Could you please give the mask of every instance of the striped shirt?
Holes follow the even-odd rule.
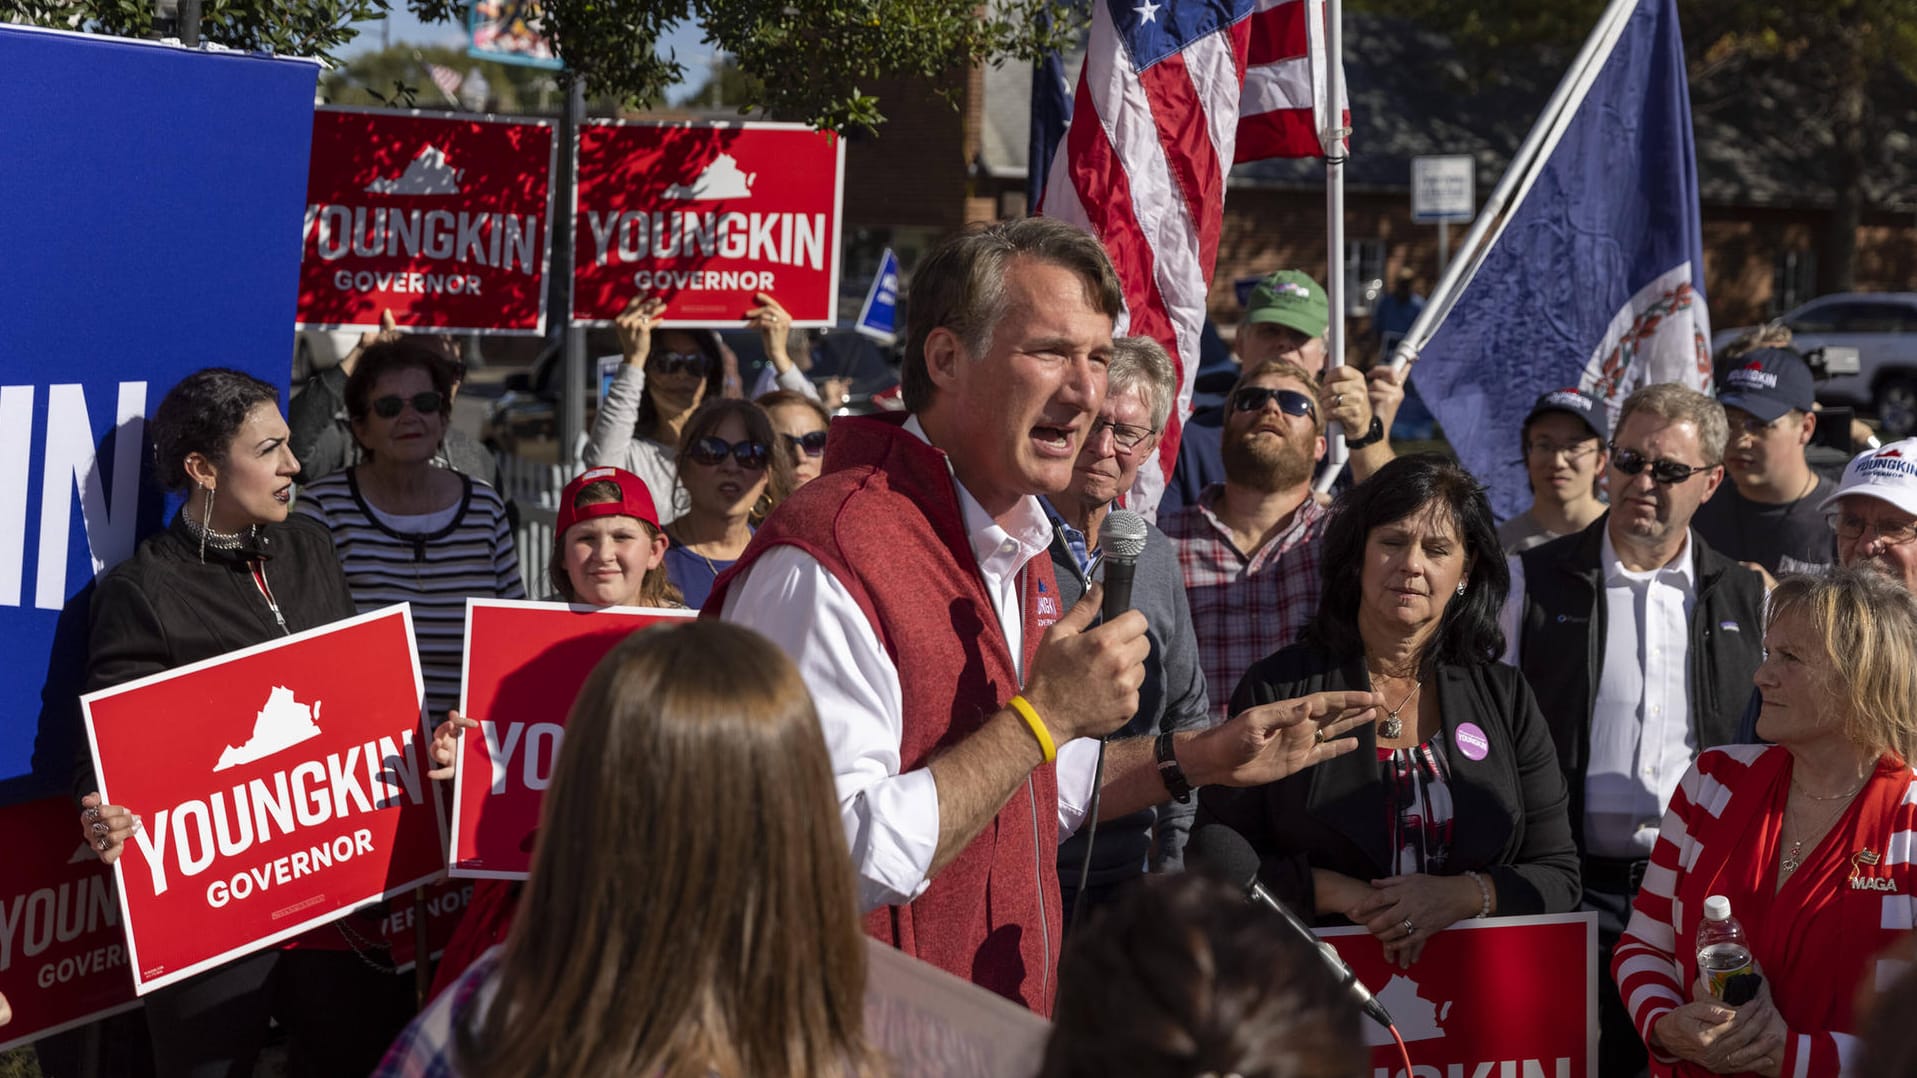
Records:
[[[459,703],[467,597],[521,599],[526,595],[520,576],[517,555],[504,503],[492,488],[462,475],[463,494],[450,513],[450,521],[432,531],[411,532],[395,527],[396,519],[372,509],[357,484],[357,468],[327,476],[301,489],[297,509],[330,529],[353,598],[361,613],[409,601],[429,713],[436,720]]]
[[[1774,746],[1733,746],[1704,751],[1684,776],[1669,806],[1627,929],[1614,952],[1613,969],[1624,1002],[1647,1045],[1657,1020],[1689,1000],[1698,974],[1694,942],[1704,900],[1723,893],[1750,937],[1753,957],[1789,1030],[1780,1072],[1784,1076],[1837,1075],[1856,1065],[1860,1041],[1851,1032],[1850,1004],[1863,980],[1882,992],[1907,969],[1908,963],[1883,956],[1888,947],[1910,933],[1917,876],[1910,863],[1917,840],[1917,772],[1886,762],[1795,872],[1773,891],[1781,844],[1783,795],[1791,780],[1787,750]],[[1703,1069],[1653,1049],[1653,1074],[1704,1075]]]

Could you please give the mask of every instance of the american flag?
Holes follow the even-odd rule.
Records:
[[[430,62],[423,65],[430,79],[455,108],[460,107],[457,95],[463,79],[460,73],[447,66]]]
[[[1166,346],[1178,370],[1180,390],[1154,465],[1142,469],[1131,503],[1143,513],[1153,510],[1176,460],[1183,420],[1189,412],[1210,281],[1216,261],[1227,173],[1232,163],[1277,156],[1318,156],[1329,96],[1322,0],[1095,0],[1087,54],[1069,114],[1072,120],[1051,160],[1041,213],[1083,226],[1101,238],[1124,284],[1131,333],[1149,335]]]

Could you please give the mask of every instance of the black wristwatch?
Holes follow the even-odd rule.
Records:
[[[1191,802],[1191,787],[1175,756],[1174,745],[1174,733],[1167,731],[1158,736],[1155,743],[1155,755],[1159,773],[1167,789],[1175,800],[1182,804]]]
[[[1385,435],[1381,418],[1374,413],[1369,427],[1362,438],[1352,438],[1347,435],[1346,448],[1353,450],[1365,448],[1382,440]]]

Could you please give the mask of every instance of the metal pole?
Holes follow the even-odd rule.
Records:
[[[1330,315],[1326,338],[1328,368],[1345,365],[1346,334],[1344,194],[1345,130],[1343,118],[1344,88],[1342,58],[1341,0],[1327,0],[1326,11],[1328,82],[1328,129],[1319,134],[1326,159],[1328,269],[1327,298]],[[1330,426],[1326,463],[1315,485],[1319,492],[1328,492],[1349,458],[1345,431],[1336,423]]]
[[[1449,222],[1441,219],[1438,223],[1438,270],[1441,275],[1448,268],[1450,261],[1449,234]]]
[[[179,38],[184,47],[197,48],[200,43],[201,0],[179,0],[177,17]]]
[[[1495,230],[1503,227],[1506,206],[1520,203],[1535,172],[1533,164],[1562,134],[1563,128],[1578,108],[1640,0],[1612,0],[1553,93],[1476,218],[1460,247],[1460,259],[1445,267],[1422,312],[1400,342],[1391,361],[1395,370],[1407,365],[1435,332],[1483,258],[1487,237],[1495,239]]]
[[[552,237],[552,271],[555,276],[554,297],[562,300],[550,315],[559,328],[562,342],[560,408],[556,459],[569,474],[578,470],[576,450],[585,432],[586,357],[584,328],[573,323],[572,312],[574,285],[575,198],[577,179],[576,149],[579,129],[585,115],[585,91],[583,78],[575,72],[567,75],[568,93],[559,133],[562,148],[559,186],[555,192]]]

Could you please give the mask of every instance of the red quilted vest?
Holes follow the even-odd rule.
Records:
[[[934,754],[974,733],[1020,689],[1016,668],[965,533],[956,487],[943,452],[901,429],[904,416],[835,419],[820,476],[793,495],[762,526],[736,565],[717,580],[703,611],[715,616],[733,582],[770,548],[795,545],[827,567],[863,610],[900,675],[904,710],[901,766],[907,771],[925,767]],[[1060,896],[1056,873],[1057,795],[1055,766],[1037,767],[992,821],[909,905],[875,909],[865,920],[866,931],[906,952],[1049,1016],[1061,930]],[[1048,556],[1030,560],[1023,574],[1024,659],[1028,664],[1045,626],[1058,618],[1057,587]]]

